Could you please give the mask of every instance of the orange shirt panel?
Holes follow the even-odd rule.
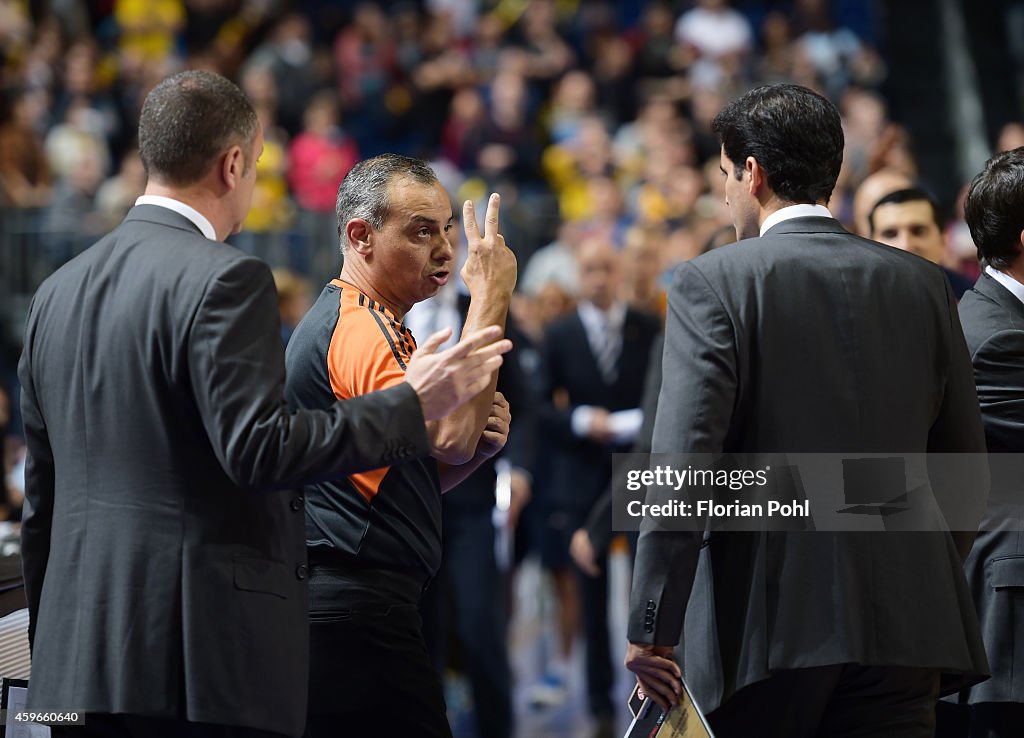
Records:
[[[406,366],[415,348],[411,335],[388,311],[345,282],[334,280],[334,284],[342,288],[339,306],[339,316],[327,354],[328,368],[332,389],[336,397],[343,400],[391,387],[404,381]],[[350,475],[349,479],[367,501],[372,501],[390,467],[382,467],[377,469]]]

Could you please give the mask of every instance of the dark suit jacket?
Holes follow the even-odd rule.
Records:
[[[662,380],[662,359],[664,344],[664,335],[659,335],[652,344],[641,404],[644,420],[629,453],[644,454],[651,454],[655,418]],[[592,545],[597,552],[602,553],[608,549],[614,536],[612,529],[613,523],[613,505],[616,500],[626,499],[628,493],[626,476],[615,476],[605,492],[590,511],[584,526]]]
[[[88,712],[127,713],[251,727],[298,736],[304,728],[308,654],[302,497],[266,491],[430,453],[418,399],[407,385],[335,405],[328,410],[288,414],[283,398],[284,366],[275,288],[267,265],[229,246],[204,239],[186,218],[158,206],[138,206],[117,229],[52,275],[40,288],[30,308],[20,373],[28,455],[22,543],[33,647],[29,708],[71,708]]]
[[[602,377],[578,312],[574,311],[549,326],[544,337],[540,419],[554,446],[551,490],[556,506],[574,508],[579,514],[579,523],[607,486],[611,473],[611,453],[627,451],[630,445],[612,446],[599,444],[572,434],[571,419],[573,410],[582,405],[598,406],[613,411],[640,407],[652,342],[660,332],[660,322],[656,317],[627,308],[622,328],[622,348],[618,360],[616,381],[610,385]],[[568,407],[557,407],[552,400],[559,389],[568,393]]]
[[[1024,521],[1021,516],[1024,498],[1024,427],[1024,304],[988,274],[983,273],[972,290],[965,294],[959,306],[961,322],[972,359],[988,449],[992,455],[992,492],[988,511],[965,567],[980,619],[993,678],[969,690],[969,702],[1024,702],[1024,583]]]
[[[984,441],[969,361],[949,284],[938,267],[915,256],[848,234],[834,219],[806,217],[781,222],[763,237],[735,243],[699,257],[678,269],[670,294],[662,386],[653,440],[654,452],[719,453],[871,453],[983,452]],[[646,524],[638,542],[628,635],[632,642],[676,645],[686,610],[683,670],[699,704],[712,711],[739,688],[768,677],[773,670],[843,663],[927,667],[968,675],[983,674],[987,668],[978,626],[960,564],[974,533],[953,536],[947,531],[905,533],[717,532],[708,535],[651,529]],[[981,457],[978,488],[956,491],[973,498],[972,513],[979,520],[988,487]]]

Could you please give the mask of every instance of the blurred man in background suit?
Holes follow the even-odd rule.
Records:
[[[119,227],[45,281],[30,307],[20,374],[28,457],[22,542],[33,660],[28,706],[31,710],[78,710],[87,714],[85,727],[54,729],[54,735],[165,737],[299,735],[304,724],[308,654],[302,496],[266,491],[431,454],[424,421],[443,417],[487,386],[508,345],[500,341],[477,353],[469,342],[439,355],[432,352],[448,334],[426,341],[402,384],[380,393],[292,415],[284,407],[284,365],[276,296],[269,267],[220,241],[239,230],[249,208],[263,135],[251,104],[234,84],[213,74],[193,70],[165,79],[147,96],[139,123],[140,153],[149,175],[146,192]],[[477,344],[495,340],[498,329],[480,334]]]
[[[740,241],[698,257],[678,269],[669,298],[662,390],[655,424],[653,450],[660,453],[867,453],[982,452],[984,441],[969,360],[949,284],[936,264],[846,233],[826,207],[839,173],[844,143],[839,114],[830,102],[802,86],[775,85],[756,89],[730,103],[715,117],[727,203]],[[672,655],[685,617],[683,671],[718,738],[881,735],[921,738],[932,735],[941,672],[951,672],[959,685],[977,679],[988,671],[978,625],[961,568],[984,504],[988,480],[982,463],[969,481],[979,487],[955,490],[974,516],[972,532],[730,532],[670,531],[644,523],[638,545],[631,598],[627,663],[647,693],[665,705],[676,700],[681,672]]]
[[[590,709],[598,724],[598,736],[611,733],[613,709],[610,694],[613,683],[607,612],[608,584],[605,551],[597,558],[598,576],[580,576],[573,571],[569,551],[571,538],[607,487],[611,477],[612,453],[629,450],[643,421],[640,406],[652,343],[661,330],[659,318],[630,308],[621,299],[621,256],[607,241],[594,236],[581,244],[578,251],[580,299],[575,311],[550,325],[544,338],[540,417],[554,440],[551,484],[552,510],[548,522],[548,564],[554,571],[563,609],[578,587],[586,646],[587,691]],[[562,632],[563,659],[567,656],[573,633]]]

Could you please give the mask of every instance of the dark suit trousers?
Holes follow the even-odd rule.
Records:
[[[939,702],[936,711],[937,723],[936,738],[1018,738],[1024,731],[1024,704],[1013,702],[987,702],[964,705]]]
[[[777,671],[770,678],[743,688],[707,717],[717,738],[900,738],[932,738],[935,731],[935,709],[939,688],[939,673],[933,670],[896,667],[874,667],[851,664]]]
[[[588,704],[592,715],[599,717],[614,715],[614,710],[611,700],[611,692],[614,682],[610,644],[608,614],[608,552],[601,552],[596,562],[601,571],[597,577],[591,577],[574,567],[579,580],[581,607],[586,649],[585,658]]]
[[[188,722],[183,720],[155,718],[135,715],[94,713],[86,715],[86,726],[51,727],[51,738],[285,738],[282,734],[240,727]]]

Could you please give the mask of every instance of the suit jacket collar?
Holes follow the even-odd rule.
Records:
[[[1019,319],[1024,321],[1024,304],[1014,294],[983,270],[972,290],[989,299]]]
[[[628,306],[623,302],[615,302],[609,310],[602,310],[588,301],[580,300],[577,304],[576,311],[585,329],[589,320],[592,328],[596,322],[603,329],[606,323],[610,323],[620,334],[624,325]]]
[[[821,233],[850,234],[835,218],[809,216],[811,217],[800,217],[788,219],[770,228],[762,237],[791,234],[812,234]]]
[[[197,226],[185,216],[166,208],[155,205],[138,205],[131,208],[123,221],[127,223],[131,221],[151,223],[174,228],[191,233],[207,240]]]
[[[627,326],[631,326],[636,321],[637,311],[627,304],[625,309],[621,327],[621,331],[625,336]],[[576,330],[586,339],[586,328],[580,316],[578,309],[573,309],[569,315],[573,318]]]

